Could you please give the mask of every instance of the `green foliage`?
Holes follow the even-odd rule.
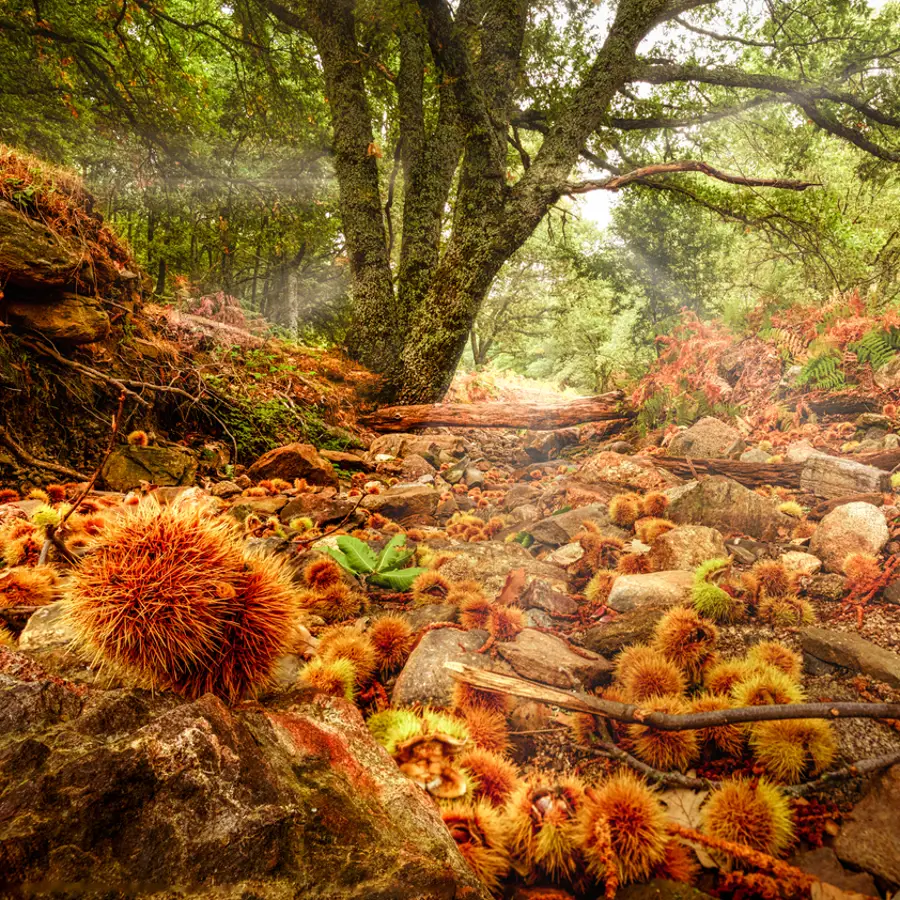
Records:
[[[888,363],[900,348],[900,329],[893,328],[889,330],[873,330],[868,332],[858,341],[849,345],[849,349],[855,353],[860,363],[870,363],[874,369],[879,369]]]
[[[399,592],[410,591],[413,581],[427,569],[416,567],[404,567],[414,555],[415,550],[403,550],[407,538],[403,533],[393,537],[378,555],[364,542],[352,536],[344,535],[337,538],[338,548],[325,547],[324,551],[334,558],[343,568],[355,575],[362,575],[372,584]]]
[[[700,419],[709,416],[720,418],[733,418],[741,412],[737,405],[721,402],[711,403],[706,395],[700,390],[675,395],[669,390],[660,390],[647,397],[642,404],[636,420],[636,426],[642,435],[649,431],[670,424],[682,426],[690,426]]]
[[[844,387],[846,383],[844,373],[841,367],[842,358],[839,352],[833,349],[826,349],[810,358],[804,365],[796,380],[797,386],[808,386],[814,389],[833,391]]]

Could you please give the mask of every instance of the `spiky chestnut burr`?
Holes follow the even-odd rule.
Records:
[[[740,755],[744,746],[746,735],[745,729],[741,725],[733,724],[697,730],[697,736],[701,747],[713,747],[725,755],[735,757]],[[728,697],[723,695],[709,692],[704,692],[691,699],[690,704],[691,712],[697,713],[731,709],[734,705]]]
[[[698,737],[696,731],[665,731],[646,726],[633,724],[628,726],[627,733],[633,742],[635,755],[655,768],[665,771],[674,770],[684,771],[699,755]],[[671,714],[682,714],[690,712],[690,704],[680,696],[671,695],[650,698],[640,704],[641,709],[652,712],[663,712]]]
[[[421,574],[413,581],[411,589],[414,602],[419,605],[441,602],[446,599],[451,589],[451,582],[437,571],[429,570]]]
[[[357,684],[362,685],[370,681],[376,666],[376,650],[368,636],[352,626],[332,626],[320,635],[317,654],[325,661],[341,658],[351,660],[356,671]]]
[[[453,708],[458,712],[464,715],[467,710],[473,707],[480,707],[492,710],[506,715],[512,706],[512,698],[508,695],[480,689],[460,681],[454,684],[452,699]]]
[[[331,696],[342,697],[352,703],[355,695],[357,674],[352,662],[348,659],[338,658],[327,661],[317,657],[305,665],[298,674],[298,681],[320,692]]]
[[[651,491],[644,495],[641,500],[641,512],[643,516],[652,517],[662,517],[669,506],[669,500],[666,494],[656,491]]]
[[[554,881],[569,879],[575,874],[579,864],[579,850],[576,831],[579,812],[584,799],[584,785],[574,775],[557,778],[534,772],[522,782],[511,797],[504,811],[505,838],[516,870],[531,877],[542,874]]]
[[[309,563],[303,570],[303,576],[307,584],[314,590],[325,590],[343,582],[342,570],[337,562],[329,557],[322,557]]]
[[[731,695],[735,705],[739,707],[799,703],[804,700],[804,691],[796,682],[782,671],[771,666],[764,666],[751,669],[747,677],[732,688]]]
[[[485,799],[496,807],[502,807],[518,785],[518,772],[516,766],[500,754],[476,747],[462,753],[458,759],[459,766],[467,771],[471,777],[472,791],[474,799]]]
[[[98,546],[73,571],[69,619],[84,646],[97,658],[139,681],[195,698],[209,691],[233,702],[266,682],[277,659],[292,642],[299,605],[285,566],[275,560],[246,554],[225,520],[212,520],[202,508],[186,504],[162,509],[146,501],[109,523]]]
[[[731,565],[730,559],[713,559],[705,562],[695,572],[691,596],[694,608],[702,616],[719,623],[729,623],[738,621],[743,618],[745,611],[745,603],[721,587],[714,579],[727,571]]]
[[[715,662],[715,646],[718,635],[718,630],[713,622],[700,616],[693,608],[677,607],[667,613],[657,624],[654,630],[653,646],[667,658],[678,666],[692,682],[701,682],[704,674]]]
[[[147,447],[149,444],[149,436],[144,430],[135,430],[128,435],[126,440],[129,445],[141,447]]]
[[[729,695],[734,686],[748,677],[751,673],[753,666],[744,659],[725,659],[717,663],[707,670],[704,676],[704,685],[708,691],[718,694]]]
[[[621,556],[618,562],[616,571],[620,574],[648,574],[651,570],[650,558],[645,554],[639,553],[628,553]]]
[[[483,801],[475,803],[456,801],[441,810],[442,820],[453,837],[462,855],[477,876],[493,894],[500,895],[502,888],[501,880],[509,873],[510,857],[504,842],[504,831],[501,816],[490,804]]]
[[[618,573],[607,569],[600,569],[594,573],[584,590],[584,595],[585,599],[590,606],[596,608],[604,605],[608,599],[613,585]]]
[[[633,645],[620,653],[615,665],[616,679],[630,702],[637,703],[654,696],[683,694],[686,688],[686,680],[680,669],[657,650],[643,645]]]
[[[836,754],[836,746],[831,724],[827,721],[815,719],[805,719],[757,723],[751,728],[750,745],[755,758],[765,769],[768,775],[776,781],[791,784],[801,781],[804,777],[819,775],[831,764]]]
[[[599,880],[606,880],[609,848],[612,854],[621,884],[648,879],[654,866],[664,861],[667,838],[665,813],[656,795],[644,782],[630,772],[622,772],[607,779],[588,791],[579,816],[578,839],[587,864],[588,872]]]
[[[383,615],[373,622],[368,633],[370,639],[375,649],[376,664],[382,672],[388,672],[401,666],[409,656],[414,640],[414,632],[406,619],[398,615]]]
[[[493,605],[490,600],[480,593],[473,593],[460,598],[459,603],[460,613],[459,620],[461,625],[468,630],[481,629],[487,629],[491,617]]]
[[[509,745],[509,731],[504,713],[477,706],[473,706],[463,711],[468,733],[473,743],[480,748],[499,753],[506,751]]]
[[[60,591],[59,580],[55,572],[50,566],[36,566],[34,567],[16,567],[0,570],[0,609],[15,606],[44,606],[56,600]]]
[[[658,517],[650,516],[638,520],[635,524],[635,531],[637,539],[646,544],[651,544],[654,539],[674,528],[676,524],[669,520]]]
[[[787,799],[777,787],[762,779],[755,782],[742,779],[736,779],[724,783],[711,793],[703,809],[703,832],[710,836],[744,845],[758,851],[777,856],[789,845],[793,837],[793,823]]]
[[[755,666],[770,666],[783,672],[794,681],[799,682],[801,678],[803,669],[803,662],[801,654],[793,650],[783,643],[778,641],[761,641],[752,647],[747,654],[747,662]]]
[[[764,597],[759,601],[758,614],[764,620],[782,626],[792,626],[812,624],[815,620],[815,613],[809,601],[794,594],[778,597]]]
[[[642,513],[641,496],[631,493],[615,495],[609,502],[609,517],[611,522],[619,527],[631,528]]]

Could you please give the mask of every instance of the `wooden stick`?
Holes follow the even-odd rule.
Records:
[[[596,715],[627,723],[638,724],[665,731],[693,730],[742,723],[799,719],[876,718],[893,719],[900,718],[900,703],[866,703],[858,702],[808,703],[747,707],[677,715],[643,710],[640,706],[602,699],[583,693],[570,693],[520,678],[486,671],[452,661],[443,663],[455,679],[484,690],[524,697],[574,711]]]

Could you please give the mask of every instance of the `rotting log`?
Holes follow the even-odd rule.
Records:
[[[894,719],[900,717],[900,703],[868,702],[798,703],[742,707],[683,714],[672,714],[650,711],[638,705],[603,699],[581,692],[570,692],[517,677],[491,672],[449,660],[443,664],[455,679],[482,690],[521,697],[569,710],[604,717],[621,722],[639,724],[665,731],[694,730],[728,725],[777,720],[859,718]]]
[[[827,499],[834,499],[849,495],[891,491],[890,475],[884,470],[854,459],[835,457],[823,454],[818,454],[811,457],[804,463],[800,479],[800,487],[802,491]]]
[[[633,420],[635,414],[623,401],[625,396],[620,390],[556,405],[493,402],[470,404],[432,404],[386,407],[359,419],[359,424],[378,432],[408,432],[419,428],[434,427],[522,428],[532,430],[554,430],[592,422],[618,422],[620,431]]]
[[[653,465],[671,472],[681,478],[690,480],[699,475],[720,475],[729,477],[748,487],[756,487],[764,485],[774,485],[796,490],[800,489],[800,477],[805,464],[797,463],[756,463],[748,461],[720,459],[667,457],[652,457]]]

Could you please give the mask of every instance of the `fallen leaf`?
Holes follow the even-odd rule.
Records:
[[[505,583],[499,595],[498,600],[498,604],[509,606],[516,602],[525,586],[525,568],[519,568],[510,571],[507,576]]]
[[[710,791],[694,791],[686,789],[672,789],[664,792],[660,795],[660,799],[665,807],[667,818],[680,825],[696,830],[700,830],[702,823],[701,808]],[[700,863],[703,867],[712,869],[719,868],[719,865],[702,845],[686,842],[695,852]]]
[[[851,891],[846,891],[828,883],[818,881],[813,883],[810,889],[810,894],[811,900],[872,900],[871,895],[865,895]]]

